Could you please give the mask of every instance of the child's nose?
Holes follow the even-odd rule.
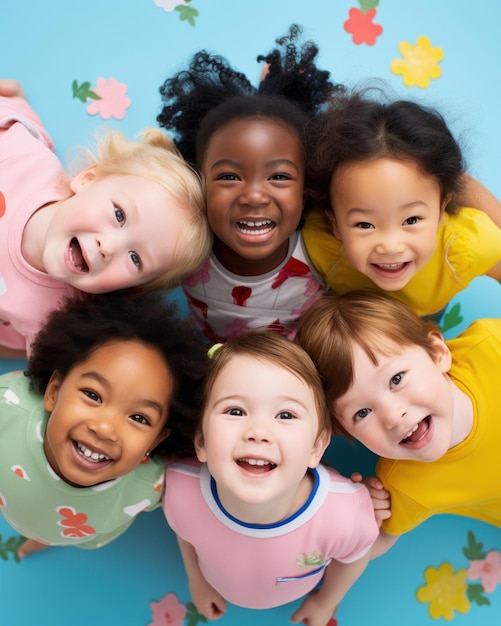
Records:
[[[406,415],[406,411],[402,405],[393,403],[388,405],[384,410],[383,417],[383,422],[386,429],[391,429],[398,425],[405,416]]]
[[[87,427],[100,439],[107,440],[114,442],[118,440],[117,425],[117,420],[115,416],[109,412],[101,409],[98,409],[92,419],[88,421]]]
[[[266,191],[261,183],[256,181],[247,183],[241,194],[240,198],[241,204],[247,204],[251,206],[259,206],[267,204],[269,201],[269,197]]]
[[[259,418],[252,418],[247,421],[246,426],[244,430],[244,440],[248,441],[259,442],[271,442],[271,437],[269,429],[266,425],[266,420]]]
[[[110,237],[106,237],[102,234],[97,236],[96,240],[99,252],[103,260],[108,260],[112,257],[114,248],[113,243]]]
[[[393,255],[401,254],[405,249],[405,243],[400,232],[383,232],[380,236],[375,247],[376,251],[380,254]]]

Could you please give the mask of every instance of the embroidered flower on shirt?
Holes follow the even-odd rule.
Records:
[[[56,509],[63,519],[57,522],[63,529],[61,535],[68,538],[83,538],[95,534],[96,530],[91,526],[86,523],[88,518],[84,513],[78,513],[73,507],[61,506]]]
[[[303,552],[296,556],[296,564],[300,567],[320,566],[324,564],[324,559],[322,555],[317,551],[315,551],[309,554]]]

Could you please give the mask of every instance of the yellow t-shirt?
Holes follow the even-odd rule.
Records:
[[[501,231],[484,212],[469,208],[463,208],[455,215],[444,214],[437,233],[437,244],[433,256],[427,264],[416,273],[403,289],[386,293],[392,297],[407,304],[420,316],[433,316],[442,311],[453,297],[465,288],[473,279],[486,273],[501,259]],[[320,211],[313,211],[308,214],[302,232],[307,251],[314,266],[335,294],[341,294],[358,289],[372,289],[384,294],[370,279],[353,268],[345,256],[341,242],[334,237],[324,216]]]
[[[501,420],[499,414],[501,406],[501,386],[499,376],[501,361],[501,319],[485,319],[475,321],[460,336],[447,342],[452,354],[453,361],[449,375],[453,382],[471,398],[473,404],[474,422],[471,433],[463,442],[451,449],[441,458],[435,462],[409,461],[380,459],[376,468],[377,474],[391,494],[392,518],[383,522],[382,529],[389,534],[399,535],[409,531],[430,517],[437,514],[455,514],[475,518],[501,527],[501,456],[499,449],[501,438]]]

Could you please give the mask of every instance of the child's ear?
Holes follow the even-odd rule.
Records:
[[[194,445],[196,453],[197,459],[201,462],[206,462],[207,458],[204,439],[201,431],[197,431],[194,440]]]
[[[171,433],[171,429],[167,428],[163,428],[165,429],[159,434],[155,440],[149,447],[147,452],[147,456],[161,443],[166,439],[168,438]]]
[[[444,213],[448,204],[449,204],[452,199],[452,194],[449,193],[444,197],[441,203],[440,210],[440,222],[442,221]]]
[[[338,228],[336,219],[333,211],[331,210],[325,210],[325,215],[331,227],[331,230],[334,235],[337,239],[341,240],[341,236]]]
[[[450,350],[447,345],[440,332],[436,331],[431,331],[429,335],[432,339],[434,355],[433,359],[435,363],[443,373],[447,373],[451,366],[452,359]]]
[[[54,371],[51,376],[44,393],[44,407],[47,412],[52,412],[54,408],[56,403],[59,390],[62,382],[62,378],[58,372]]]
[[[324,429],[318,436],[314,444],[310,457],[310,462],[308,467],[312,468],[317,467],[320,462],[325,451],[330,442],[332,433],[330,429]]]
[[[82,190],[86,185],[95,180],[96,176],[96,165],[91,165],[72,178],[70,182],[70,188],[73,192],[75,194]]]

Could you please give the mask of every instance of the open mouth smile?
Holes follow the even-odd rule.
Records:
[[[411,445],[419,443],[428,434],[430,426],[430,416],[427,416],[417,424],[413,428],[400,442],[400,445]]]
[[[94,463],[99,463],[111,461],[111,457],[99,452],[92,450],[80,442],[75,442],[75,447],[79,455],[83,457],[87,461]]]
[[[380,263],[376,264],[376,263],[371,264],[375,269],[383,272],[390,273],[396,273],[406,268],[409,262],[402,262],[400,263]]]
[[[77,238],[75,237],[71,239],[69,247],[69,256],[74,267],[79,271],[85,273],[89,272],[89,267],[85,259],[80,245]]]
[[[275,227],[275,223],[271,220],[265,219],[267,220],[244,220],[236,222],[236,229],[241,233],[245,235],[264,235],[272,231]]]
[[[272,470],[278,466],[270,461],[265,459],[247,458],[243,458],[236,461],[239,466],[249,472],[254,473],[261,474],[266,473]]]

